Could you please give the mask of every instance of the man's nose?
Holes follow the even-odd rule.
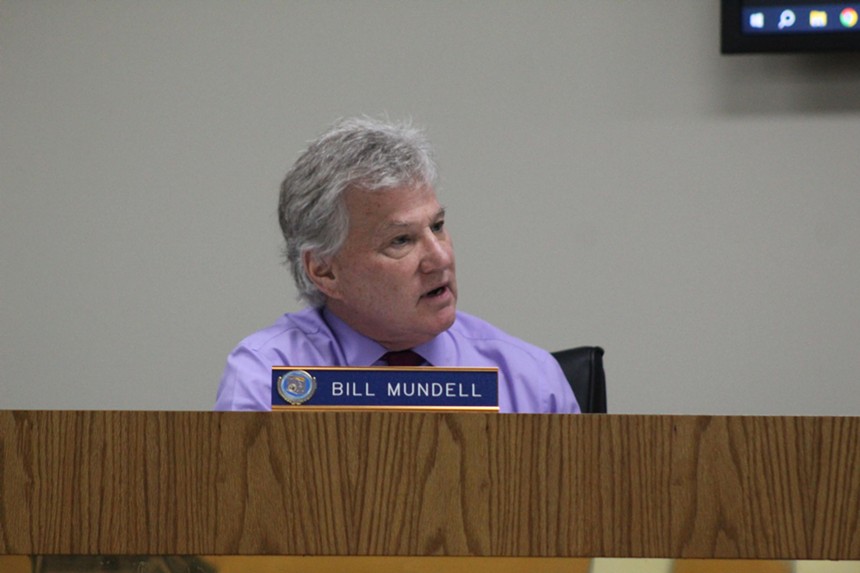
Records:
[[[425,240],[425,251],[421,263],[421,268],[422,272],[431,272],[446,268],[451,265],[453,258],[452,247],[448,237],[440,237],[433,235]]]

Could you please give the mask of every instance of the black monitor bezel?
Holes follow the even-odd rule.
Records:
[[[741,0],[721,0],[721,53],[726,54],[761,53],[805,53],[828,52],[853,52],[860,51],[860,34],[827,33],[813,34],[809,33],[760,35],[752,36],[743,34],[741,27]]]

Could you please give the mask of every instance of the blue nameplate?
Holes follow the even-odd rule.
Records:
[[[463,410],[498,411],[498,368],[382,367],[368,367],[364,368],[275,366],[272,370],[272,410],[285,410],[393,409],[400,410]]]

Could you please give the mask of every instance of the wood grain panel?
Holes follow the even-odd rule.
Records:
[[[0,554],[137,554],[428,555],[473,556],[757,558],[778,559],[860,559],[860,418],[664,416],[567,416],[409,413],[282,413],[1,411],[0,422]]]

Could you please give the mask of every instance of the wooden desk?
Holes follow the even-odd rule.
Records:
[[[405,413],[298,413],[272,414],[187,412],[1,411],[0,422],[0,555],[65,554],[243,555],[645,557],[800,559],[860,559],[860,418],[668,416],[573,416]]]

